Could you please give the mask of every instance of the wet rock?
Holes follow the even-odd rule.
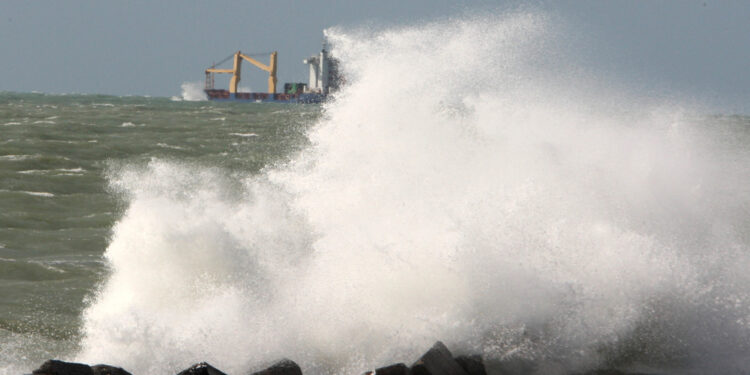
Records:
[[[502,360],[489,360],[485,363],[485,367],[490,374],[509,375],[529,375],[541,373],[545,371],[539,371],[535,362],[526,359],[518,358],[509,358]]]
[[[45,362],[37,369],[32,372],[33,375],[93,375],[93,371],[88,365],[77,363],[73,363],[56,360],[49,360]]]
[[[471,355],[467,356],[459,356],[454,359],[464,371],[469,375],[487,375],[485,367],[481,355]]]
[[[209,364],[205,362],[200,362],[202,363],[195,364],[177,374],[178,375],[227,375]]]
[[[302,375],[301,368],[293,361],[288,359],[284,359],[277,362],[271,366],[263,370],[254,373],[251,375]]]
[[[401,363],[391,365],[387,366],[376,369],[374,373],[376,375],[410,375],[409,368],[405,364]]]
[[[612,369],[598,369],[596,370],[591,370],[581,374],[576,374],[579,375],[659,375],[657,374],[635,373],[620,371],[622,370]]]
[[[110,365],[99,364],[97,365],[91,366],[94,375],[133,375],[119,367],[110,366]]]
[[[584,375],[627,375],[627,374],[621,371],[614,369],[601,369],[597,370],[594,370],[584,373]]]
[[[468,375],[453,358],[451,353],[443,343],[439,341],[434,344],[432,348],[425,353],[419,360],[412,365],[411,370],[411,375]]]

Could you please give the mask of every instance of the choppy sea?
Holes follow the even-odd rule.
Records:
[[[75,355],[81,341],[83,308],[110,272],[103,255],[113,235],[113,226],[127,209],[127,202],[109,185],[108,180],[124,166],[146,166],[157,161],[218,170],[227,175],[255,174],[265,166],[282,161],[306,143],[305,131],[321,114],[318,106],[293,106],[176,101],[165,98],[7,93],[0,93],[0,364],[0,373],[29,372],[45,359]]]

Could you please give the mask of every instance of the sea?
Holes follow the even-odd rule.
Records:
[[[394,362],[412,363],[438,339],[456,354],[481,354],[493,375],[503,366],[519,374],[565,374],[603,368],[668,374],[750,374],[750,116],[708,108],[692,99],[642,92],[614,76],[581,67],[580,57],[552,18],[520,10],[496,16],[473,16],[396,28],[329,29],[326,34],[347,78],[343,88],[322,105],[207,102],[195,84],[184,84],[181,96],[157,97],[0,92],[0,374],[27,374],[50,358],[120,366],[136,375],[174,373],[203,360],[230,374],[245,374],[283,357],[295,360],[306,374],[358,374]]]

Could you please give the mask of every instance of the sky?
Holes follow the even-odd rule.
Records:
[[[365,25],[380,27],[416,24],[473,13],[496,12],[519,6],[535,7],[564,20],[569,29],[587,40],[587,47],[579,52],[597,68],[651,90],[682,94],[704,100],[725,111],[750,113],[750,1],[683,0],[679,1],[571,1],[403,0],[351,1],[336,0],[216,1],[164,0],[156,1],[9,1],[0,1],[0,91],[168,96],[179,95],[182,82],[202,82],[204,68],[238,50],[249,53],[279,51],[279,82],[306,82],[307,70],[301,60],[320,51],[323,30],[331,26],[354,27]],[[258,91],[265,91],[267,75],[248,66],[244,68],[242,86]]]

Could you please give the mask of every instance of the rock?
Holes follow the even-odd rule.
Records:
[[[251,375],[302,375],[301,369],[294,361],[287,359],[282,359],[271,366],[263,370],[254,373]]]
[[[401,363],[391,365],[387,366],[376,369],[374,373],[376,375],[410,375],[409,368],[405,364]]]
[[[133,375],[119,367],[110,366],[110,365],[99,364],[97,365],[91,366],[94,375]]]
[[[32,372],[33,375],[93,375],[93,371],[88,365],[77,363],[72,363],[56,360],[49,360],[45,362],[37,369]]]
[[[591,370],[584,373],[578,375],[654,375],[656,374],[635,373],[625,372],[620,370],[614,369],[599,369],[595,370]]]
[[[442,342],[439,341],[434,344],[432,348],[425,353],[419,360],[412,365],[411,370],[411,375],[468,375],[453,358],[452,355]]]
[[[468,375],[487,375],[483,361],[481,355],[472,355],[468,356],[459,356],[454,359]]]
[[[176,375],[227,375],[209,364],[205,362],[201,362],[193,365],[187,369],[180,372]]]
[[[544,373],[544,371],[539,371],[535,362],[521,358],[509,358],[502,360],[489,360],[483,364],[489,373],[503,375],[529,375],[533,374]]]

